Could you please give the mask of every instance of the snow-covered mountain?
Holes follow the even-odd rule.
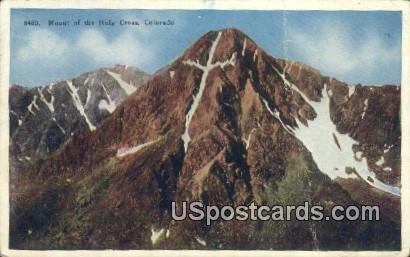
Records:
[[[357,85],[353,87],[332,78],[322,76],[317,70],[300,63],[272,57],[241,32],[233,28],[206,33],[176,60],[152,76],[139,90],[128,96],[97,129],[76,135],[57,153],[28,170],[25,176],[11,181],[11,247],[28,249],[107,249],[294,249],[348,249],[353,250],[400,249],[400,240],[400,87],[391,85],[377,87]],[[176,221],[171,219],[171,204],[174,200],[179,207],[185,201],[200,201],[207,205],[247,205],[252,202],[268,205],[301,205],[305,202],[324,206],[326,215],[336,205],[378,204],[381,208],[381,220],[377,222],[357,221],[328,221],[324,222],[288,221],[215,221],[211,226],[190,220]]]
[[[11,167],[16,170],[30,165],[40,158],[47,158],[69,140],[73,135],[96,129],[101,123],[126,97],[132,93],[149,78],[148,74],[135,68],[117,65],[111,68],[106,68],[86,73],[72,79],[57,82],[41,87],[27,88],[12,84],[9,91],[10,107],[10,149]]]

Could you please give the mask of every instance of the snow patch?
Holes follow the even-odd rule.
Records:
[[[222,32],[219,32],[215,41],[213,41],[209,54],[206,66],[201,65],[197,59],[196,61],[188,60],[183,62],[184,64],[195,67],[199,69],[203,72],[200,83],[198,93],[193,96],[193,102],[190,109],[186,115],[185,120],[185,130],[181,137],[184,143],[185,152],[187,151],[189,142],[190,142],[191,138],[189,134],[189,126],[193,116],[200,103],[206,84],[206,80],[209,73],[213,68],[219,67],[223,70],[226,65],[230,65],[234,66],[236,61],[236,53],[233,53],[230,59],[223,62],[219,62],[213,63],[212,62],[216,48],[220,39],[222,35]]]
[[[348,98],[350,98],[354,93],[356,89],[356,87],[354,86],[348,86]]]
[[[394,146],[392,145],[388,146],[387,148],[385,148],[383,152],[386,153],[390,151],[390,149]],[[386,147],[386,146],[385,145],[385,147]]]
[[[127,95],[129,95],[135,91],[136,89],[135,87],[126,82],[122,79],[120,74],[115,73],[108,70],[105,70],[113,79],[117,81],[117,82]]]
[[[392,168],[390,167],[385,167],[384,166],[383,171],[387,171],[388,172],[392,171]]]
[[[196,237],[195,240],[200,244],[204,246],[206,246],[207,245],[205,241],[204,240],[199,238],[200,237]]]
[[[123,157],[127,155],[133,154],[139,151],[145,147],[150,146],[160,140],[158,139],[156,140],[150,141],[146,143],[141,144],[130,147],[123,147],[118,149],[117,152],[116,156],[119,157]]]
[[[355,151],[355,156],[357,160],[361,161],[363,157],[363,152],[361,151],[357,151],[356,153]]]
[[[71,81],[67,80],[66,82],[68,86],[68,91],[72,97],[74,105],[79,112],[84,118],[88,126],[91,131],[95,130],[96,128],[90,121],[88,118],[88,116],[86,115],[84,107],[81,102],[80,98],[78,94],[78,89],[73,85]]]
[[[101,83],[101,85],[107,97],[108,101],[104,99],[101,100],[98,105],[98,108],[101,110],[105,109],[106,110],[110,113],[112,113],[116,108],[115,102],[113,101],[112,100],[105,87],[103,83]]]
[[[151,235],[150,240],[151,238],[152,245],[155,245],[164,233],[165,231],[165,229],[161,228],[163,229],[155,230],[152,226],[151,229]]]
[[[376,162],[374,163],[378,166],[382,166],[385,162],[384,156],[381,156],[379,160]]]
[[[333,93],[331,89],[329,90],[328,91],[329,98],[330,97],[334,96],[333,95]]]
[[[171,79],[174,77],[175,73],[175,71],[171,71],[169,72]]]
[[[114,103],[110,101],[108,102],[104,99],[99,102],[98,107],[100,110],[104,110],[104,109],[108,111],[110,113],[112,113],[115,109],[116,107]]]
[[[250,132],[247,138],[245,139],[246,138],[242,138],[242,139],[245,144],[245,149],[247,150],[249,148],[250,140],[252,133],[257,129],[253,128]]]
[[[368,184],[381,190],[400,197],[400,189],[396,187],[385,184],[376,178],[375,174],[368,169],[366,158],[362,158],[362,161],[355,160],[352,147],[358,143],[346,134],[340,134],[337,130],[330,117],[329,105],[330,101],[325,89],[326,85],[323,89],[321,102],[309,102],[314,109],[318,116],[313,121],[309,121],[308,127],[298,122],[299,129],[294,130],[296,137],[305,145],[310,152],[319,169],[333,179],[337,177],[354,177],[354,174],[347,174],[344,168],[350,167],[355,169],[357,174]],[[341,149],[339,149],[333,139],[333,133],[337,136]],[[367,179],[370,176],[371,180]]]

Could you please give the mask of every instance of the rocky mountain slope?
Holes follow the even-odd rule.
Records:
[[[14,170],[13,174],[31,165],[40,158],[47,158],[58,149],[74,135],[93,130],[129,95],[134,92],[137,87],[147,81],[149,75],[135,68],[117,65],[111,68],[101,69],[83,74],[73,79],[54,83],[41,87],[27,88],[16,85],[11,86],[9,91],[10,107],[10,156],[11,166]]]
[[[379,87],[357,85],[353,88],[335,79],[321,76],[319,72],[301,63],[273,58],[241,32],[234,29],[208,32],[172,63],[158,72],[137,91],[128,97],[97,129],[76,135],[62,150],[28,169],[26,176],[11,181],[11,247],[23,249],[238,249],[304,249],[309,250],[352,249],[400,249],[400,243],[400,167],[400,87],[387,85]],[[319,222],[293,221],[216,221],[210,226],[198,221],[176,221],[171,219],[171,201],[177,201],[179,208],[184,200],[190,202],[197,200],[209,205],[246,205],[251,203],[275,205],[321,204],[327,215],[333,205],[376,204],[381,205],[381,220],[377,222],[367,221],[326,221]]]

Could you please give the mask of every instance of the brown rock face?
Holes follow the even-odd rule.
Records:
[[[12,248],[37,249],[149,249],[153,248],[174,249],[398,249],[400,245],[400,222],[381,212],[381,222],[361,222],[252,221],[215,221],[208,227],[204,221],[174,221],[171,216],[171,204],[174,200],[180,209],[184,201],[200,201],[206,205],[230,205],[235,207],[252,203],[271,205],[301,205],[305,202],[323,205],[327,214],[334,205],[366,204],[366,199],[356,196],[353,200],[348,190],[355,190],[354,186],[341,186],[319,170],[309,149],[295,135],[295,131],[315,120],[318,115],[310,103],[321,101],[323,92],[332,91],[330,106],[331,118],[340,133],[347,133],[360,143],[358,147],[368,159],[369,167],[383,153],[385,144],[395,144],[385,165],[400,167],[400,160],[394,149],[400,149],[398,108],[392,105],[387,109],[380,105],[400,96],[395,87],[374,88],[374,94],[358,87],[351,98],[356,102],[349,103],[347,85],[321,76],[319,72],[302,64],[276,59],[268,55],[243,33],[234,29],[206,33],[177,60],[157,73],[135,93],[131,95],[94,131],[75,136],[60,152],[30,168],[27,177],[12,182],[11,199],[11,244]],[[358,126],[358,110],[364,105],[365,97],[369,99],[363,125]],[[374,139],[365,133],[371,128],[385,134],[382,139]],[[380,180],[395,183],[398,177],[384,175],[375,169]],[[363,181],[356,178],[355,182],[363,185]]]

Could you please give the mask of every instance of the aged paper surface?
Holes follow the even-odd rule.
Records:
[[[409,3],[402,1],[308,1],[304,2],[234,1],[126,1],[117,4],[106,1],[6,1],[1,3],[1,93],[0,254],[6,256],[107,256],[212,255],[243,256],[251,254],[266,256],[409,256],[409,143],[408,139],[409,73]]]

